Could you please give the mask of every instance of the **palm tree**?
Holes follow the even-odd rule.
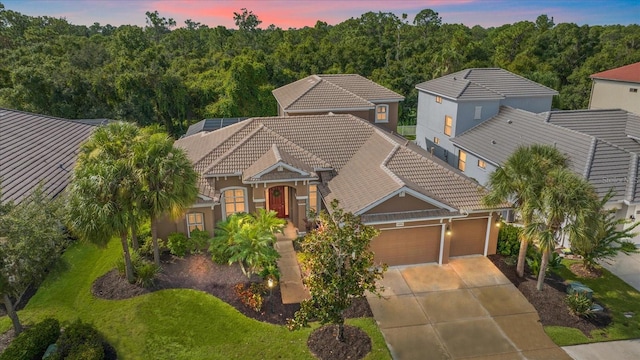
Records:
[[[544,176],[552,169],[566,167],[567,161],[566,157],[555,148],[547,145],[534,145],[520,147],[514,151],[501,167],[497,169],[491,174],[487,185],[489,192],[483,199],[485,205],[493,207],[512,202],[514,208],[520,212],[523,223],[525,227],[532,221],[532,203],[539,195],[545,185]],[[517,264],[517,276],[524,277],[524,267],[529,240],[524,231],[520,237],[520,246]]]
[[[82,145],[69,190],[69,195],[67,203],[70,227],[80,236],[91,241],[106,242],[112,235],[119,235],[123,248],[126,275],[129,282],[135,281],[127,237],[133,216],[134,200],[141,190],[131,156],[133,145],[140,140],[140,132],[136,125],[123,122],[117,122],[97,129],[89,140]]]
[[[546,271],[550,256],[561,236],[564,230],[568,230],[573,236],[589,236],[588,232],[591,228],[588,219],[593,219],[593,215],[598,212],[600,202],[593,187],[588,181],[566,168],[556,168],[545,175],[545,184],[540,193],[539,197],[527,203],[525,211],[532,215],[531,221],[525,228],[524,232],[528,238],[533,240],[542,254],[542,260],[538,276],[537,289],[542,291]]]
[[[186,208],[195,202],[198,193],[198,189],[196,184],[198,176],[184,151],[173,146],[173,140],[155,128],[143,130],[146,136],[134,148],[135,160],[139,178],[143,186],[143,190],[140,194],[139,201],[141,211],[149,215],[151,223],[151,230],[154,252],[154,262],[160,267],[160,258],[157,235],[157,225],[158,217],[165,213],[169,213],[173,219],[181,216]]]

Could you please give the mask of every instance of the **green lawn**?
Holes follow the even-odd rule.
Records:
[[[62,321],[72,321],[78,318],[94,324],[117,350],[119,358],[126,359],[152,358],[157,359],[230,359],[234,358],[297,359],[313,359],[305,343],[312,329],[291,332],[282,326],[263,323],[246,317],[232,307],[213,296],[199,291],[182,289],[164,290],[126,300],[104,300],[93,297],[90,291],[92,282],[98,277],[112,269],[117,258],[121,252],[118,241],[111,241],[105,249],[89,244],[77,244],[64,253],[62,267],[50,275],[23,311],[18,313],[23,323],[33,323],[48,317],[54,317]],[[350,319],[348,323],[364,329],[372,337],[373,349],[366,359],[390,359],[386,344],[373,319]],[[12,326],[7,316],[0,318],[0,334]]]
[[[586,285],[594,291],[594,300],[609,309],[612,316],[612,323],[604,329],[592,331],[591,338],[587,337],[580,331],[575,329],[553,326],[544,327],[547,333],[556,344],[563,346],[586,343],[629,339],[640,338],[640,293],[632,287],[605,269],[603,269],[603,276],[596,279],[588,279],[578,278],[569,270],[569,266],[577,261],[563,260],[563,266],[558,272],[560,276],[566,280],[573,280],[578,281]],[[624,316],[624,312],[634,312],[634,316],[628,319]]]

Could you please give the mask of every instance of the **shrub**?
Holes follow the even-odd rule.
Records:
[[[141,246],[139,250],[139,253],[150,259],[154,258],[153,257],[153,244],[152,237],[145,237],[140,239]],[[161,238],[157,238],[160,254],[169,250],[167,246],[167,241]]]
[[[152,287],[155,283],[155,279],[160,270],[160,268],[153,262],[145,260],[133,269],[136,277],[136,282],[140,285],[146,288]]]
[[[526,262],[533,275],[537,277],[539,272],[542,260],[542,255],[535,247],[530,247],[527,252]],[[562,259],[557,252],[552,252],[549,261],[546,272],[555,272],[562,267]]]
[[[188,239],[186,235],[182,233],[173,233],[168,236],[167,246],[172,255],[180,257],[184,257],[189,249]]]
[[[588,318],[594,316],[592,309],[593,303],[591,299],[587,295],[583,293],[576,292],[566,296],[565,300],[571,313],[577,316]]]
[[[272,264],[266,265],[259,274],[263,279],[265,279],[270,276],[274,277],[275,279],[279,281],[280,279],[280,272],[277,266],[277,264],[273,263]]]
[[[101,360],[105,358],[104,344],[104,340],[101,334],[90,324],[78,320],[65,328],[60,337],[56,343],[58,349],[54,355],[48,359],[54,360],[63,359]]]
[[[264,299],[263,296],[266,292],[266,288],[264,284],[260,283],[253,283],[247,288],[244,283],[239,283],[234,286],[234,290],[241,301],[245,305],[257,312],[261,311]]]
[[[503,223],[499,230],[497,246],[497,253],[506,256],[517,256],[519,252],[520,244],[519,237],[522,229],[519,227]]]
[[[189,252],[194,253],[200,253],[204,249],[205,249],[209,242],[210,236],[208,232],[203,230],[195,230],[190,232],[191,238],[190,236],[190,241],[188,240],[189,245],[188,248]]]
[[[27,329],[23,332],[14,340],[10,344],[0,356],[0,360],[37,360],[41,359],[50,344],[54,344],[60,335],[60,327],[59,322],[55,319],[49,318]]]

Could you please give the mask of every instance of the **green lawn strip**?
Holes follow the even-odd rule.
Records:
[[[102,332],[116,349],[120,358],[127,359],[148,358],[165,359],[184,359],[203,358],[214,359],[255,358],[312,359],[305,342],[313,329],[291,332],[284,327],[260,322],[246,317],[232,307],[215,297],[200,291],[184,289],[164,290],[125,300],[104,300],[93,297],[90,291],[93,280],[112,269],[121,251],[117,241],[111,241],[104,250],[90,244],[79,244],[70,248],[63,257],[63,266],[50,274],[26,308],[18,313],[24,323],[30,324],[48,317],[54,317],[64,322],[79,319],[92,323]],[[372,339],[373,349],[367,359],[390,359],[385,342],[373,319],[349,319],[348,323],[359,327],[366,331]],[[5,331],[12,325],[6,316],[0,319],[0,331]]]
[[[607,341],[622,340],[640,338],[640,293],[632,287],[607,270],[602,268],[603,275],[599,278],[595,279],[579,278],[569,270],[570,265],[579,262],[575,260],[563,260],[563,266],[558,270],[558,274],[566,280],[578,281],[586,285],[594,291],[594,300],[608,309],[612,316],[612,323],[605,328],[592,331],[591,338],[584,336],[581,332],[571,328],[552,326],[544,327],[547,333],[555,343],[561,346]],[[630,318],[624,316],[624,312],[634,312],[634,316]]]

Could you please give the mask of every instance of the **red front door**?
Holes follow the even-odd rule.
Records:
[[[286,218],[285,205],[285,197],[284,186],[276,186],[278,187],[273,187],[269,189],[269,209],[277,212],[277,216],[280,218]]]

